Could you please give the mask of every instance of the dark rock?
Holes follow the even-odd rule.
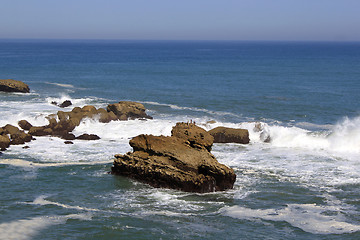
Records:
[[[218,127],[209,131],[209,132],[214,138],[214,143],[235,143],[248,144],[250,140],[249,137],[249,133],[247,129],[237,129],[222,127]]]
[[[127,101],[120,101],[119,103],[111,104],[110,103],[107,107],[107,111],[109,112],[113,112],[118,118],[119,120],[138,119],[136,118],[145,119],[152,119],[152,117],[146,114],[145,111],[146,109],[143,104],[135,102]]]
[[[30,129],[32,126],[28,121],[24,120],[20,120],[18,123],[19,127],[23,129],[24,130],[30,130]]]
[[[211,143],[209,147],[210,138],[204,134],[204,138],[199,137],[202,132],[196,127],[192,126],[187,129],[183,123],[174,127],[173,132],[173,136],[169,137],[162,136],[140,135],[130,140],[130,144],[134,152],[123,155],[115,155],[114,163],[112,169],[112,173],[127,176],[149,184],[155,187],[163,187],[177,189],[189,192],[203,192],[221,191],[232,188],[236,178],[234,171],[230,168],[218,162],[208,149],[211,148]],[[193,143],[186,138],[192,139]],[[188,131],[187,135],[184,130]]]
[[[68,144],[75,144],[71,141],[66,141],[63,143]]]
[[[65,100],[64,102],[58,105],[59,107],[64,108],[72,105],[72,102],[69,100]]]
[[[53,101],[50,103],[57,106],[59,104],[55,101]]]
[[[27,146],[25,146],[21,148],[25,149],[29,149],[31,147]]]
[[[94,134],[83,134],[77,137],[76,138],[76,139],[83,140],[96,140],[100,139],[100,137]]]
[[[75,140],[76,138],[74,134],[64,131],[62,132],[55,132],[54,131],[53,136],[60,137],[61,139],[68,140]]]
[[[20,81],[9,79],[5,79],[7,80],[0,80],[0,91],[7,92],[16,92],[29,93],[30,91],[29,86],[26,84]]]

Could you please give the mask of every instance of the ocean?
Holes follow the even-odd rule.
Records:
[[[100,107],[123,100],[137,101],[144,104],[153,120],[135,120],[100,123],[93,119],[85,119],[74,131],[75,135],[86,133],[96,134],[102,138],[96,141],[75,140],[73,145],[64,145],[64,140],[54,137],[36,137],[35,141],[22,145],[12,146],[0,154],[0,239],[320,239],[360,239],[360,43],[342,42],[276,42],[198,41],[123,41],[89,40],[0,40],[0,78],[21,80],[30,86],[30,94],[0,93],[0,126],[15,124],[24,118],[34,125],[47,125],[46,116],[62,109],[50,103],[71,100],[73,107],[89,105]],[[237,176],[234,188],[228,191],[200,194],[157,188],[123,177],[109,174],[114,155],[132,150],[128,143],[131,138],[140,134],[169,135],[175,123],[191,121],[207,130],[220,126],[249,129],[251,144],[214,144],[212,152],[218,161],[233,168]],[[270,137],[268,144],[254,127],[259,123],[263,126],[263,134]]]

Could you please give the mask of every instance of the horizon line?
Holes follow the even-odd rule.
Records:
[[[0,38],[0,41],[6,41],[6,40],[10,41],[14,40],[15,41],[68,41],[136,41],[141,42],[139,41],[150,42],[317,42],[342,43],[340,42],[347,43],[359,43],[360,40],[310,40],[312,39],[306,40],[289,40],[285,39],[271,40],[253,40],[231,39],[125,39],[117,38],[119,39],[111,38]]]

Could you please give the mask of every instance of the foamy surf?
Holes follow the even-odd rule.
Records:
[[[97,212],[102,210],[92,208],[88,208],[79,206],[75,206],[64,204],[61,203],[48,200],[44,199],[48,196],[42,195],[38,197],[30,204],[45,206],[43,205],[53,205],[61,207],[66,209],[70,209],[82,211],[86,211]]]
[[[346,217],[341,213],[341,209],[339,207],[325,206],[321,206],[314,204],[289,204],[287,207],[279,209],[252,209],[238,206],[226,207],[220,211],[226,216],[229,216],[234,218],[250,220],[261,219],[264,221],[277,221],[275,222],[284,221],[295,227],[302,229],[303,231],[315,234],[337,234],[350,233],[360,231],[360,223],[350,223],[346,221]],[[329,214],[330,211],[333,214]]]
[[[0,239],[13,240],[24,240],[31,239],[35,238],[38,233],[42,230],[47,228],[53,225],[65,224],[68,219],[76,219],[84,221],[89,221],[92,217],[88,214],[71,214],[67,215],[63,215],[43,216],[26,219],[22,219],[9,222],[1,223],[0,226]]]
[[[48,163],[44,162],[44,163],[35,162],[19,159],[0,159],[0,164],[10,165],[12,166],[26,168],[33,168],[52,167],[56,167],[76,165],[90,165],[107,164],[112,162],[111,160],[105,161],[101,161],[81,162],[66,162]]]

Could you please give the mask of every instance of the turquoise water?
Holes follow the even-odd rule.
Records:
[[[65,145],[61,139],[50,137],[40,137],[28,144],[29,150],[18,146],[12,146],[0,155],[0,239],[217,239],[358,239],[360,235],[360,219],[359,214],[360,188],[360,43],[229,42],[93,41],[38,41],[0,40],[0,79],[12,78],[26,82],[32,90],[29,95],[0,93],[0,126],[10,123],[16,125],[18,120],[26,119],[35,125],[46,124],[46,116],[60,110],[50,102],[70,99],[75,106],[93,105],[100,107],[122,100],[141,101],[155,120],[102,123],[86,119],[74,130],[76,135],[86,132],[99,135],[102,139],[91,142],[74,141],[75,145]],[[234,189],[226,192],[203,194],[185,193],[173,190],[159,189],[122,177],[109,175],[113,154],[130,152],[129,139],[140,134],[169,135],[176,122],[194,120],[198,125],[208,130],[218,126],[245,128],[250,131],[250,145],[215,144],[212,151],[219,161],[234,168],[237,178]],[[253,131],[257,121],[263,125],[262,132]],[[271,143],[264,143],[262,135],[271,136]]]

